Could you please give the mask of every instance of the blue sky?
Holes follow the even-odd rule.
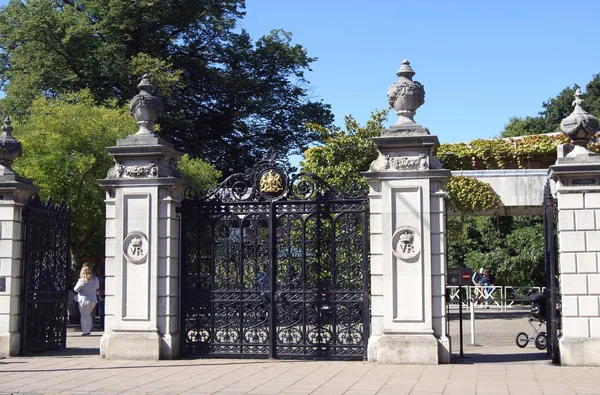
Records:
[[[331,105],[338,125],[342,124],[343,116],[350,113],[363,123],[373,110],[387,107],[386,93],[390,84],[398,79],[395,74],[404,58],[408,59],[416,73],[414,79],[424,84],[426,91],[425,104],[418,110],[415,120],[439,137],[442,144],[498,136],[511,116],[533,116],[542,110],[542,103],[574,83],[584,86],[600,71],[600,52],[597,47],[599,33],[593,18],[600,14],[600,1],[585,0],[572,3],[562,0],[429,0],[409,1],[387,0],[246,0],[247,17],[239,23],[255,38],[277,28],[293,32],[293,41],[306,47],[310,55],[320,58],[306,76],[311,83],[313,96]],[[395,122],[395,116],[390,114],[389,123]],[[7,0],[0,0],[0,5],[6,4]]]
[[[584,0],[573,3],[553,0],[422,0],[416,1],[366,0],[246,0],[247,16],[240,24],[256,38],[275,27],[293,32],[294,42],[304,45],[310,54],[319,58],[308,77],[316,96],[331,104],[338,125],[345,114],[351,114],[364,123],[372,110],[387,107],[386,95],[388,86],[398,79],[395,74],[405,57],[416,72],[414,79],[424,84],[426,92],[425,104],[416,112],[415,120],[446,143],[498,136],[511,116],[535,116],[542,108],[542,103],[574,83],[584,86],[600,71],[600,53],[596,45],[599,34],[594,18],[600,14],[600,2]],[[396,121],[395,116],[389,115],[390,124]]]

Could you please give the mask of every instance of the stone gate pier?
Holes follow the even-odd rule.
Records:
[[[579,90],[576,91],[574,104],[575,108],[572,114],[561,122],[561,128],[564,134],[571,138],[572,144],[560,147],[556,164],[549,168],[549,177],[556,182],[556,195],[558,210],[558,248],[561,303],[561,316],[562,335],[559,339],[560,360],[562,365],[600,365],[600,191],[600,156],[589,151],[586,147],[591,138],[600,130],[597,119],[585,111]]]
[[[396,110],[399,117],[398,121],[373,140],[380,154],[363,175],[370,185],[371,279],[372,306],[371,335],[368,344],[368,360],[380,363],[427,364],[449,363],[451,355],[450,338],[446,330],[445,287],[446,258],[445,247],[445,202],[444,183],[450,176],[450,170],[441,169],[441,163],[433,156],[439,144],[438,138],[413,120],[416,109],[424,103],[424,89],[420,83],[411,80],[415,73],[406,59],[397,73],[399,80],[391,86],[388,92],[389,103]]]
[[[115,166],[108,171],[107,178],[99,182],[106,191],[106,282],[105,331],[100,344],[100,353],[104,358],[148,360],[169,359],[179,357],[179,225],[175,211],[181,201],[185,184],[176,168],[176,164],[181,155],[168,143],[153,134],[153,124],[162,108],[162,103],[159,98],[153,95],[155,87],[145,75],[138,86],[140,93],[131,100],[130,110],[140,127],[136,134],[117,141],[117,146],[107,148],[115,160]]]
[[[21,292],[23,279],[23,210],[29,200],[39,191],[39,187],[33,185],[32,180],[19,176],[11,167],[13,162],[22,152],[22,146],[12,135],[11,119],[7,117],[4,121],[0,138],[0,358],[18,355],[21,349],[21,335],[23,318],[21,307],[23,296]]]

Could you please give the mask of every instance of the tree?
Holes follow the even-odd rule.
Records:
[[[533,117],[529,116],[524,118],[515,117],[511,117],[502,134],[502,137],[516,137],[537,134],[541,134],[548,133],[552,128],[543,117]]]
[[[72,214],[71,221],[70,250],[73,267],[77,267],[82,256],[97,256],[103,254],[104,236],[104,193],[99,185],[98,180],[106,177],[107,172],[114,164],[112,157],[106,152],[106,147],[114,145],[117,140],[135,132],[137,128],[134,120],[128,113],[127,108],[115,106],[96,106],[89,91],[84,91],[59,99],[38,98],[34,100],[30,109],[32,115],[14,124],[14,136],[23,144],[23,155],[14,162],[14,168],[20,175],[33,179],[34,183],[40,187],[40,194],[43,199],[50,197],[56,201],[64,200]],[[207,188],[216,184],[219,173],[203,162],[184,158],[180,170],[183,174],[192,176],[197,188]]]
[[[447,223],[448,247],[448,267],[470,267],[476,270],[483,267],[490,269],[495,284],[500,285],[525,286],[541,286],[544,282],[544,247],[542,218],[538,216],[498,217],[487,217],[465,216],[463,217],[449,217]]]
[[[334,127],[328,129],[318,125],[308,125],[321,134],[324,145],[313,147],[306,150],[304,159],[301,163],[302,170],[314,173],[318,175],[330,184],[341,189],[346,189],[357,184],[367,186],[360,173],[369,170],[369,166],[378,156],[377,151],[370,138],[379,136],[384,128],[384,123],[387,117],[387,111],[377,110],[372,113],[370,118],[363,127],[351,116],[345,116],[345,130]]]
[[[158,93],[165,100],[165,115],[161,121],[162,135],[192,157],[203,157],[227,174],[246,169],[272,146],[280,158],[300,151],[320,137],[314,130],[305,127],[310,121],[328,127],[333,120],[329,105],[310,99],[311,92],[304,74],[315,60],[301,45],[293,44],[291,33],[276,30],[254,42],[246,32],[235,30],[236,21],[244,16],[244,0],[149,0],[127,1],[92,0],[11,0],[7,6],[0,9],[0,83],[6,94],[0,105],[0,109],[6,114],[25,116],[30,112],[31,100],[41,93],[48,97],[56,97],[85,88],[89,89],[97,105],[115,98],[121,106],[137,93],[136,85],[142,74],[149,72],[159,88]]]

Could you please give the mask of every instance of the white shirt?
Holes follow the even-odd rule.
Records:
[[[75,286],[74,291],[78,293],[78,302],[86,304],[92,302],[97,304],[97,291],[100,286],[99,280],[95,275],[89,282],[85,282],[83,278],[80,278]]]

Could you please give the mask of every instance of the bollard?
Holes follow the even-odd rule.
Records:
[[[474,299],[471,299],[470,304],[470,310],[471,328],[470,326],[471,332],[471,345],[475,345],[475,323],[474,304]]]

